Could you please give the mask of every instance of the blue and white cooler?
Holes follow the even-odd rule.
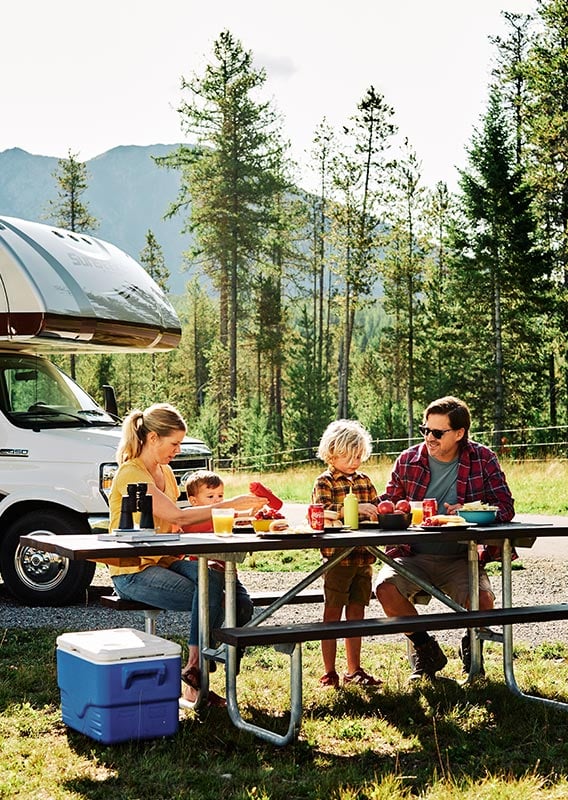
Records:
[[[66,725],[98,741],[107,744],[134,739],[146,739],[172,735],[177,732],[179,716],[178,705],[181,682],[181,646],[164,639],[130,627],[106,630],[67,633],[57,637],[57,677],[61,694],[62,718]]]

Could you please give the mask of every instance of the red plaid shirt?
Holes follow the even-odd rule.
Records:
[[[352,490],[359,502],[378,504],[379,500],[377,492],[369,476],[358,471],[350,478],[333,468],[330,468],[316,478],[313,489],[311,503],[322,503],[325,509],[339,512],[342,517],[344,497]],[[365,547],[356,547],[340,564],[344,566],[361,566],[374,563],[377,559]],[[325,559],[341,552],[342,548],[322,548],[321,552]]]
[[[502,522],[509,522],[514,516],[514,501],[496,455],[490,448],[469,440],[460,452],[456,485],[458,504],[479,501],[498,506],[497,519]],[[430,473],[427,448],[423,442],[402,452],[396,460],[384,494],[381,499],[390,499],[395,502],[403,498],[419,501],[426,497],[430,479]]]

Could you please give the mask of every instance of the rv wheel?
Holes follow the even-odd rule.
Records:
[[[28,512],[9,526],[0,542],[0,571],[7,589],[19,600],[29,605],[42,606],[52,606],[65,605],[83,596],[86,588],[90,585],[95,569],[95,563],[83,561],[71,561],[58,555],[27,546],[20,546],[20,537],[24,535],[42,534],[52,535],[76,533],[90,533],[90,528],[82,518],[71,514],[54,510]]]

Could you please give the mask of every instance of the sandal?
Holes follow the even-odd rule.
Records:
[[[344,673],[343,678],[343,685],[355,685],[371,687],[377,687],[381,686],[383,682],[379,679],[377,679],[365,672],[362,668],[358,668],[353,674]]]
[[[323,675],[319,680],[320,687],[325,688],[332,688],[336,689],[339,688],[339,677],[336,671],[333,670]]]
[[[210,689],[208,696],[207,702],[205,703],[205,707],[211,707],[224,708],[227,704],[224,698]],[[179,707],[185,709],[195,709],[197,698],[191,700],[183,695],[178,699]]]
[[[181,674],[182,681],[195,691],[199,691],[201,686],[201,677],[199,668],[193,666],[183,669]],[[209,690],[206,706],[209,707],[226,707],[227,704],[225,698],[219,695],[212,690]],[[196,701],[186,701],[190,703]]]

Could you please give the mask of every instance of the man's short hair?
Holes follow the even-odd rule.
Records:
[[[469,408],[465,402],[453,396],[446,396],[430,403],[424,413],[424,422],[427,422],[428,417],[433,414],[447,415],[452,429],[457,430],[463,428],[465,432],[463,440],[464,444],[467,440],[471,422],[471,418]]]

